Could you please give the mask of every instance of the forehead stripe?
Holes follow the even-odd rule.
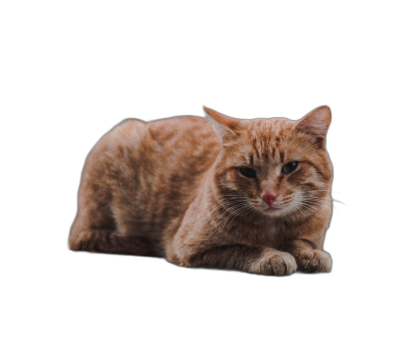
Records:
[[[258,158],[260,158],[260,156],[256,142],[256,140],[254,137],[253,142],[253,147],[256,153]]]
[[[280,159],[283,164],[284,161],[284,152],[280,152]]]

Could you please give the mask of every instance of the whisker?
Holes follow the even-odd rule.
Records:
[[[232,207],[244,205],[246,203],[243,201],[234,201],[230,202],[224,203],[223,204],[211,210],[211,213],[215,212],[216,210],[224,208],[228,208],[230,209]]]
[[[233,212],[230,216],[230,217],[227,218],[223,226],[227,223],[229,219],[231,219],[230,223],[227,225],[230,226],[234,219],[241,214],[241,212],[248,209],[250,207],[246,206],[244,207],[243,207]]]
[[[343,202],[336,199],[333,199],[333,201],[339,203],[343,205],[348,206],[347,204]]]
[[[231,213],[234,212],[240,208],[245,207],[243,206],[247,206],[243,203],[240,204],[237,204],[230,206],[226,208],[225,209],[218,218],[217,221],[218,221],[224,217],[226,213],[230,213],[231,210],[233,211]],[[236,207],[236,209],[232,209],[234,207]]]
[[[242,214],[243,214],[244,211],[247,211],[253,207],[250,206],[245,206],[235,212],[233,216],[234,217],[230,217],[231,219],[230,223],[229,221],[228,227],[229,227],[235,218],[236,217]],[[225,221],[224,225],[224,227],[227,222],[228,221]]]

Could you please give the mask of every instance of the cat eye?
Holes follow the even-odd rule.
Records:
[[[240,169],[240,173],[244,176],[250,178],[254,178],[256,177],[256,173],[255,170],[252,169],[248,167],[241,167]]]
[[[299,162],[297,161],[293,161],[288,163],[283,166],[281,171],[283,175],[284,174],[287,174],[293,171],[297,168]]]

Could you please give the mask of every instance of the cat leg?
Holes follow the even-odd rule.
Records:
[[[290,254],[270,248],[254,247],[249,247],[242,245],[230,245],[228,246],[223,246],[210,249],[203,252],[192,255],[186,262],[180,265],[196,267],[205,267],[231,269],[249,272],[258,274],[282,276],[292,274],[297,268],[295,260]]]
[[[107,243],[111,243],[111,238],[115,238],[115,233],[117,229],[116,224],[109,207],[109,202],[110,198],[106,198],[106,194],[102,193],[94,194],[92,190],[87,188],[83,191],[81,187],[78,213],[71,228],[69,239],[69,246],[71,250],[78,251],[94,251],[107,252]]]
[[[157,249],[157,246],[147,238],[143,236],[136,236],[125,231],[117,225],[109,210],[103,204],[101,209],[99,206],[94,210],[86,210],[88,209],[79,210],[78,214],[72,226],[69,239],[69,245],[71,250],[76,251],[84,251],[105,253],[124,254],[147,256],[161,256]],[[96,206],[95,200],[91,201],[91,206]]]
[[[136,208],[133,202],[135,198],[135,175],[132,171],[134,166],[128,150],[136,147],[146,130],[142,121],[125,121],[101,138],[88,156],[83,169],[78,199],[78,213],[71,229],[69,241],[70,250],[153,256],[160,256],[160,244],[148,236],[146,232],[140,230],[144,227],[136,222],[141,218],[134,213]],[[128,147],[125,147],[124,142],[128,142]],[[137,132],[133,131],[135,128],[139,128]]]
[[[316,245],[315,245],[310,241],[303,239],[297,239],[299,240],[294,240],[286,244],[279,249],[290,253],[296,260],[297,265],[299,270],[305,272],[330,272],[332,268],[332,260],[330,254],[322,250],[317,249]]]
[[[78,213],[78,214],[72,226],[69,239],[69,245],[71,250],[76,251],[84,251],[106,253],[123,254],[147,256],[161,256],[157,245],[144,236],[138,236],[127,231],[127,227],[123,227],[119,226],[113,216],[108,204],[103,198],[100,204],[99,201],[95,196],[89,194],[90,200],[85,201],[83,196]]]
[[[154,248],[154,245],[147,239],[142,237],[121,235],[116,232],[104,230],[92,230],[88,231],[82,231],[75,240],[70,241],[70,249],[76,251],[83,251],[118,254],[148,256],[160,256]]]
[[[79,194],[79,204],[78,213],[70,231],[69,242],[70,249],[74,251],[84,251],[105,253],[124,254],[148,256],[160,256],[156,249],[157,246],[152,243],[144,236],[138,236],[127,230],[129,228],[118,225],[111,207],[113,197],[107,185],[102,183],[101,180],[83,180]]]

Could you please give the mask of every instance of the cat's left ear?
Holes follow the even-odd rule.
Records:
[[[324,144],[326,136],[331,120],[331,109],[327,106],[322,106],[315,109],[302,118],[294,127],[297,131],[301,131],[315,137],[315,141],[320,144]]]
[[[207,115],[208,119],[212,125],[216,133],[220,138],[223,145],[228,145],[232,140],[236,139],[239,134],[239,120],[224,115],[206,107],[203,107]]]

